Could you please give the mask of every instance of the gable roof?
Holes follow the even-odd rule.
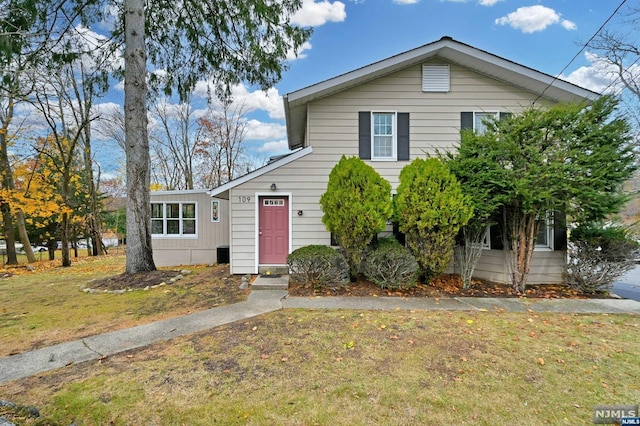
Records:
[[[213,189],[206,191],[210,196],[228,199],[228,191],[233,188],[241,184],[251,180],[275,169],[307,155],[313,152],[312,147],[307,147],[291,153],[277,157],[274,161],[271,161],[265,165],[247,174],[226,183]]]
[[[543,98],[555,101],[576,102],[598,98],[599,94],[581,87],[466,44],[445,36],[439,40],[374,63],[287,94],[283,98],[284,102],[289,148],[294,149],[304,146],[304,137],[308,102],[326,97],[350,88],[424,62],[435,57],[472,70],[536,94],[543,94]]]

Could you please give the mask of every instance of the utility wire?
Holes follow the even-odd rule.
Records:
[[[551,85],[557,80],[558,80],[558,76],[562,74],[584,50],[591,42],[602,30],[616,14],[626,2],[628,0],[623,0],[618,6],[606,20],[590,38],[581,48],[567,64],[560,72],[559,74],[555,76],[552,80],[538,96],[533,103],[534,104],[540,99]]]

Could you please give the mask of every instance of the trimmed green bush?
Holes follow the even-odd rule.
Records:
[[[417,282],[419,267],[415,258],[411,253],[409,249],[398,243],[396,239],[392,238],[384,238],[379,240],[377,246],[368,252],[363,263],[365,276],[383,289],[387,288],[394,289],[407,289],[416,286]]]
[[[295,250],[287,256],[287,261],[290,271],[290,276],[293,280],[310,283],[314,288],[329,287],[334,287],[345,285],[349,280],[349,268],[347,263],[341,253],[330,247],[322,245],[308,245]]]
[[[341,160],[334,167],[330,173],[326,192],[320,197],[320,204],[324,214],[322,220],[329,231],[333,233],[344,254],[349,265],[351,277],[354,281],[360,269],[365,250],[376,234],[384,229],[392,214],[391,193],[391,185],[377,173],[374,169],[359,158],[342,156]]]
[[[471,217],[473,212],[470,201],[470,197],[464,194],[458,181],[445,164],[435,158],[428,159],[416,159],[402,169],[399,177],[400,181],[395,199],[396,217],[400,231],[405,234],[407,244],[420,265],[423,282],[429,282],[445,271],[452,259],[456,236],[461,226],[465,225]]]
[[[582,293],[591,294],[609,290],[616,279],[635,267],[637,258],[640,252],[638,243],[633,239],[625,229],[618,226],[604,227],[600,224],[589,224],[580,226],[571,232],[571,240],[568,252],[568,256],[566,282],[568,286]]]

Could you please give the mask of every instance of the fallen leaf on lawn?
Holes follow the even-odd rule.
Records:
[[[545,362],[543,358],[539,357],[537,360],[537,364],[541,365],[541,366],[545,364]]]
[[[473,324],[474,322],[474,321],[470,319],[466,321],[468,324]]]
[[[394,336],[390,336],[390,339],[396,340],[400,338],[396,335],[392,335]]]
[[[336,362],[341,362],[342,361],[342,357],[336,357]]]
[[[282,357],[281,360],[282,362],[286,362],[288,361],[288,357]]]
[[[256,331],[257,330],[257,326],[254,326],[252,329],[252,331]]]
[[[529,337],[535,337],[536,335],[537,334],[533,331],[529,333]]]
[[[270,358],[268,354],[262,354],[260,355],[261,359],[268,359]]]

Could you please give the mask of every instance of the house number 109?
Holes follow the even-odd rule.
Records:
[[[251,197],[249,196],[239,196],[239,202],[242,203],[250,203],[251,201]]]

